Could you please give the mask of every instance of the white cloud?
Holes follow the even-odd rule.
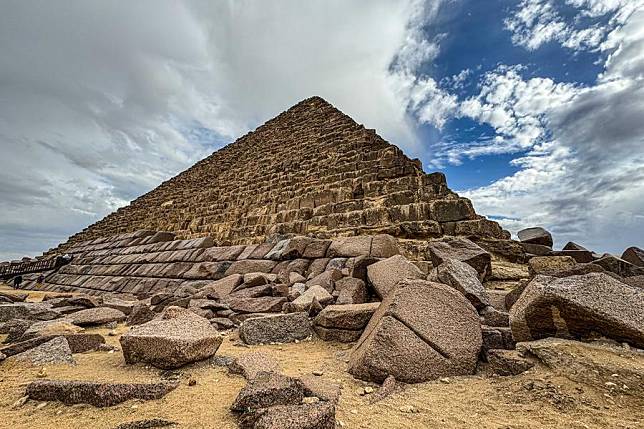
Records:
[[[361,1],[270,2],[254,1],[168,1],[104,2],[83,0],[63,2],[16,2],[3,6],[0,18],[0,149],[4,155],[0,167],[0,259],[39,253],[195,162],[200,158],[304,98],[320,94],[360,122],[376,125],[384,136],[409,148],[416,144],[413,122],[406,112],[413,95],[432,83],[416,80],[413,72],[437,55],[437,43],[423,39],[420,26],[433,20],[441,1],[372,1],[367,8]]]
[[[595,249],[620,253],[626,246],[644,244],[644,201],[641,197],[644,193],[644,70],[644,9],[631,14],[622,27],[615,29],[600,49],[615,49],[608,57],[604,71],[595,85],[586,87],[574,87],[541,80],[524,80],[516,76],[492,76],[493,81],[509,82],[514,90],[500,93],[524,93],[526,97],[500,97],[500,101],[506,101],[513,112],[540,117],[538,126],[541,130],[529,155],[516,161],[520,171],[488,186],[466,192],[482,213],[500,216],[502,224],[513,231],[529,226],[542,225],[551,229],[560,246],[571,239]],[[472,116],[481,111],[467,105]]]
[[[574,50],[598,50],[611,32],[626,22],[632,13],[643,5],[644,1],[638,0],[522,0],[517,7],[516,12],[505,20],[505,26],[512,34],[512,42],[529,50],[534,50],[549,42],[556,42],[567,48]],[[562,10],[566,7],[576,8],[577,14],[574,20],[562,17]],[[608,19],[600,19],[610,14]],[[587,20],[593,22],[584,24]]]

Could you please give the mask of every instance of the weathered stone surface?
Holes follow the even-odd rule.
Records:
[[[217,280],[225,277],[230,274],[226,272],[232,265],[228,262],[204,262],[195,264],[180,276],[187,279],[208,279]]]
[[[327,292],[332,293],[335,287],[335,281],[336,281],[342,278],[342,272],[337,269],[331,269],[325,271],[318,275],[307,281],[306,284],[307,289],[315,285],[318,285],[324,288]]]
[[[509,314],[506,312],[498,310],[491,306],[487,306],[479,311],[482,320],[482,324],[489,326],[496,327],[509,327]]]
[[[442,263],[447,259],[455,259],[466,263],[474,268],[479,275],[479,279],[483,280],[487,275],[491,273],[491,255],[473,242],[467,239],[459,237],[451,237],[440,240],[433,240],[428,243],[428,248],[434,267],[436,267]]]
[[[373,238],[370,236],[359,236],[353,237],[339,238],[333,241],[327,251],[327,257],[331,258],[342,257],[355,257],[363,255],[370,255],[371,247]]]
[[[396,240],[393,236],[386,234],[382,234],[373,236],[373,238],[369,255],[374,258],[388,258],[392,256],[400,254],[400,251]]]
[[[337,405],[341,393],[340,386],[325,379],[314,375],[309,374],[300,377],[300,379],[304,385],[304,392],[306,397],[317,397],[322,401],[326,401]]]
[[[346,277],[335,282],[335,290],[340,292],[336,300],[336,304],[342,305],[343,304],[359,304],[364,303],[367,299],[367,288],[365,282],[358,278],[350,277]]]
[[[539,256],[546,256],[550,255],[552,251],[552,247],[539,244],[528,243],[522,242],[521,244],[526,253],[529,254]]]
[[[363,332],[363,329],[355,330],[335,328],[328,328],[318,325],[314,325],[313,328],[317,336],[321,339],[325,341],[330,341],[344,343],[348,343],[358,341],[361,336]]]
[[[148,400],[159,399],[177,387],[179,383],[165,382],[144,384],[130,383],[104,383],[85,381],[35,380],[26,387],[26,394],[30,399],[38,401],[59,401],[67,405],[80,404],[88,404],[98,407],[112,406],[133,399]]]
[[[225,276],[229,276],[235,274],[243,274],[260,272],[265,273],[270,273],[277,264],[277,261],[267,260],[243,260],[234,262],[225,272]]]
[[[488,370],[495,374],[502,376],[511,376],[518,375],[532,368],[535,364],[534,360],[531,360],[524,357],[516,350],[510,350],[495,349],[487,351]]]
[[[35,320],[51,320],[59,317],[60,313],[52,309],[51,304],[45,303],[16,303],[12,304],[8,304],[0,305],[0,323],[14,319]]]
[[[72,334],[82,332],[83,328],[73,324],[69,320],[57,319],[58,320],[36,322],[30,325],[23,333],[19,340],[22,341],[39,336]]]
[[[190,363],[208,358],[216,352],[222,342],[222,338],[207,319],[198,316],[190,311],[176,307],[168,307],[160,318],[134,327],[120,338],[122,348],[126,363],[131,364],[139,362],[145,362],[161,368],[168,369],[177,368]]]
[[[68,343],[64,337],[60,336],[52,339],[38,346],[8,358],[7,361],[20,362],[27,363],[34,366],[64,364],[73,365],[76,363],[72,355],[72,352]]]
[[[636,266],[640,267],[644,267],[644,250],[634,246],[626,249],[620,258]]]
[[[12,302],[25,302],[29,295],[24,293],[14,292],[10,293],[0,292],[0,297],[5,298],[9,301]]]
[[[255,378],[260,372],[279,372],[280,370],[279,364],[273,358],[262,352],[249,352],[239,356],[229,365],[229,371],[232,373],[241,375],[248,380]]]
[[[439,281],[452,287],[464,295],[477,310],[479,310],[490,305],[490,302],[485,289],[479,279],[476,270],[469,265],[458,260],[449,258],[451,259],[445,259],[443,263],[436,267],[436,274]]]
[[[335,429],[336,425],[335,412],[335,407],[332,403],[326,402],[317,402],[319,403],[296,405],[280,405],[259,410],[253,413],[248,413],[243,416],[240,422],[240,429]]]
[[[560,335],[563,328],[569,336],[584,337],[594,332],[640,347],[644,347],[644,290],[629,286],[603,273],[592,273],[587,275],[558,278],[537,276],[529,283],[510,311],[510,324],[516,341],[527,341]]]
[[[617,257],[609,254],[606,254],[592,263],[600,266],[607,271],[611,272],[623,277],[629,277],[639,275],[644,275],[644,269]]]
[[[98,307],[101,303],[97,298],[84,295],[79,296],[75,296],[62,298],[55,300],[50,301],[53,308],[68,306],[81,306],[87,308],[91,308]]]
[[[287,302],[287,297],[269,297],[247,298],[242,298],[228,297],[225,301],[233,311],[240,313],[275,313],[281,311],[283,304]]]
[[[383,298],[393,291],[398,283],[405,279],[422,279],[426,277],[421,270],[401,255],[396,255],[371,265],[367,269],[367,275],[370,283],[378,295]]]
[[[528,263],[529,265],[529,271],[531,276],[540,275],[553,275],[561,271],[570,270],[576,265],[576,261],[571,256],[540,256],[531,258]]]
[[[320,286],[314,285],[309,288],[300,296],[293,301],[294,308],[299,308],[303,310],[308,308],[315,298],[320,303],[324,305],[331,303],[333,301],[333,297],[331,295],[327,290]]]
[[[310,324],[306,313],[300,312],[299,313],[281,314],[249,319],[245,320],[239,329],[240,338],[247,344],[265,344],[274,342],[281,343],[286,343],[304,339],[312,334]]]
[[[132,310],[126,320],[126,324],[129,326],[141,325],[150,321],[157,315],[148,305],[142,303],[136,305]]]
[[[350,357],[349,372],[358,378],[380,382],[390,375],[403,382],[415,383],[446,376],[469,374],[473,373],[482,342],[480,323],[476,311],[466,298],[449,286],[420,280],[404,282],[385,298],[371,319]]]
[[[82,326],[102,325],[112,322],[121,322],[126,319],[126,315],[122,312],[113,308],[103,307],[97,307],[84,310],[69,314],[69,317],[75,325]]]
[[[313,324],[329,328],[343,329],[350,330],[358,330],[362,331],[367,325],[374,313],[381,304],[378,302],[371,303],[348,305],[330,305],[324,308],[316,318]]]
[[[247,384],[239,393],[233,404],[231,406],[231,410],[241,412],[261,409],[277,405],[293,405],[300,404],[304,396],[304,385],[299,379],[293,378],[273,372],[260,372],[253,378],[249,380]]]
[[[550,247],[552,247],[553,243],[552,235],[547,231],[540,227],[534,227],[530,228],[524,229],[518,232],[518,237],[521,242],[543,245]]]
[[[115,429],[151,429],[165,427],[174,427],[178,425],[178,423],[170,420],[155,418],[150,419],[145,419],[122,423],[118,425]]]
[[[586,248],[574,242],[568,242],[563,248],[563,250],[573,250],[589,251]]]
[[[106,296],[103,300],[102,306],[115,309],[120,311],[127,315],[131,314],[132,310],[138,303],[138,301],[132,300],[126,300],[115,297]]]
[[[640,288],[644,289],[644,275],[637,275],[639,276],[635,276],[627,277],[622,279],[622,282],[631,286]]]

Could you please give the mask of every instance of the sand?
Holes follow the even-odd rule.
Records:
[[[606,396],[605,392],[556,374],[541,365],[515,378],[480,375],[454,378],[411,386],[375,404],[370,404],[369,395],[360,396],[358,390],[371,384],[356,380],[345,371],[350,345],[324,342],[318,339],[293,344],[241,347],[235,333],[229,333],[216,355],[233,357],[254,350],[260,350],[270,355],[279,362],[284,373],[295,376],[321,371],[323,378],[341,385],[341,397],[337,410],[338,427],[353,428],[475,428],[479,429],[560,428],[644,428],[644,398],[629,396]],[[101,409],[86,405],[66,406],[57,402],[43,403],[30,401],[21,406],[11,407],[23,396],[26,384],[37,378],[42,367],[32,368],[5,362],[0,365],[0,428],[113,428],[120,423],[147,418],[162,418],[178,422],[180,428],[237,428],[235,417],[228,408],[246,381],[240,376],[229,374],[226,368],[203,362],[179,370],[180,386],[162,399],[151,401],[130,401],[111,407]],[[122,354],[118,351],[76,354],[77,366],[51,366],[45,368],[46,378],[72,380],[133,381],[142,382],[159,380],[165,375],[162,370],[141,365],[125,365]],[[104,335],[108,343],[119,347],[118,336],[128,330],[120,324],[109,336],[109,329],[86,329]],[[189,379],[195,379],[196,385],[188,386]]]

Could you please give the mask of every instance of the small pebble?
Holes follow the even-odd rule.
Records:
[[[194,386],[198,383],[197,382],[195,379],[191,378],[188,382],[188,386]]]
[[[366,394],[370,394],[374,392],[374,391],[373,387],[369,386],[368,386],[364,388],[364,393]]]
[[[313,375],[317,376],[321,376],[325,373],[323,371],[319,370],[314,370],[312,373]]]
[[[321,400],[317,397],[304,397],[302,402],[305,404],[311,404],[319,402]]]

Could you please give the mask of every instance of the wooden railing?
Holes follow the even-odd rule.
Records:
[[[70,261],[59,256],[54,258],[12,263],[0,266],[0,278],[5,279],[18,275],[51,270],[56,269]]]

